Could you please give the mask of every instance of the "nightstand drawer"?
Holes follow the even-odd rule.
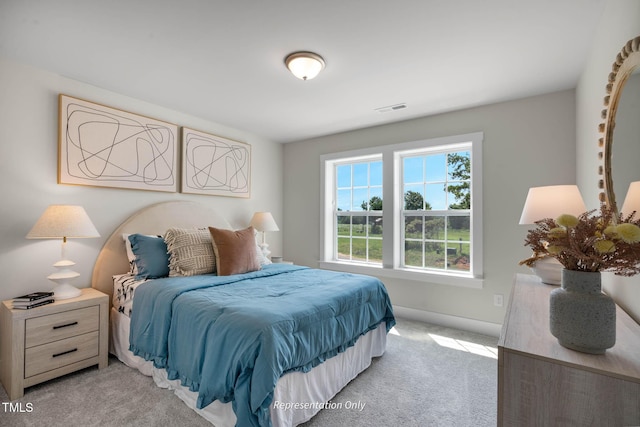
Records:
[[[99,331],[93,332],[65,339],[34,347],[25,350],[25,378],[26,378],[89,358],[97,356],[99,352]]]
[[[99,305],[74,310],[71,310],[49,315],[31,318],[26,320],[25,329],[25,348],[29,348],[35,346],[48,343],[86,333],[99,330]]]

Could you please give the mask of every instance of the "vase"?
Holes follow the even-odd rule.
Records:
[[[586,272],[563,269],[561,287],[551,291],[550,298],[550,328],[551,332],[562,346],[577,351],[593,354],[603,354],[609,348],[614,346],[616,338],[616,307],[612,298],[601,292],[601,272]]]

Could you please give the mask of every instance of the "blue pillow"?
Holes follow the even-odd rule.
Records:
[[[169,257],[166,243],[162,237],[149,236],[140,234],[132,234],[128,236],[131,245],[132,251],[135,256],[135,262],[137,270],[136,279],[148,278],[149,279],[165,277],[169,276]]]

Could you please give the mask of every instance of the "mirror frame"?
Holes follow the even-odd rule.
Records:
[[[615,118],[619,102],[626,82],[635,69],[640,67],[640,36],[628,41],[618,54],[612,66],[612,71],[609,75],[606,87],[606,95],[604,99],[604,108],[601,113],[601,117],[604,121],[598,128],[602,136],[599,140],[599,146],[601,150],[598,154],[603,163],[599,168],[599,174],[603,176],[599,181],[600,192],[599,197],[600,202],[605,203],[614,211],[613,219],[617,222],[619,211],[613,187],[612,165],[613,135],[615,127]]]

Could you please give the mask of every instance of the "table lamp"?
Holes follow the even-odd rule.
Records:
[[[46,277],[56,284],[53,290],[55,299],[65,299],[79,296],[82,292],[68,282],[81,275],[70,268],[76,263],[66,258],[66,246],[67,238],[92,238],[100,236],[83,207],[71,205],[52,205],[47,208],[25,238],[32,239],[62,239],[61,260],[52,265],[59,270]]]
[[[556,185],[554,186],[535,187],[530,188],[526,199],[519,223],[522,224],[532,225],[537,221],[547,218],[555,219],[562,214],[569,214],[578,216],[586,211],[586,207],[577,185]],[[557,285],[561,284],[561,278],[563,266],[553,257],[548,256],[539,260],[531,267],[534,273],[541,279],[543,283]]]
[[[640,180],[635,182],[631,182],[628,188],[628,190],[620,212],[623,216],[627,216],[631,214],[635,211],[636,213],[634,219],[640,219]]]
[[[269,258],[271,252],[269,251],[265,236],[267,231],[280,231],[271,213],[269,212],[255,212],[251,220],[250,224],[253,228],[262,233],[262,243],[259,245],[265,257]]]

